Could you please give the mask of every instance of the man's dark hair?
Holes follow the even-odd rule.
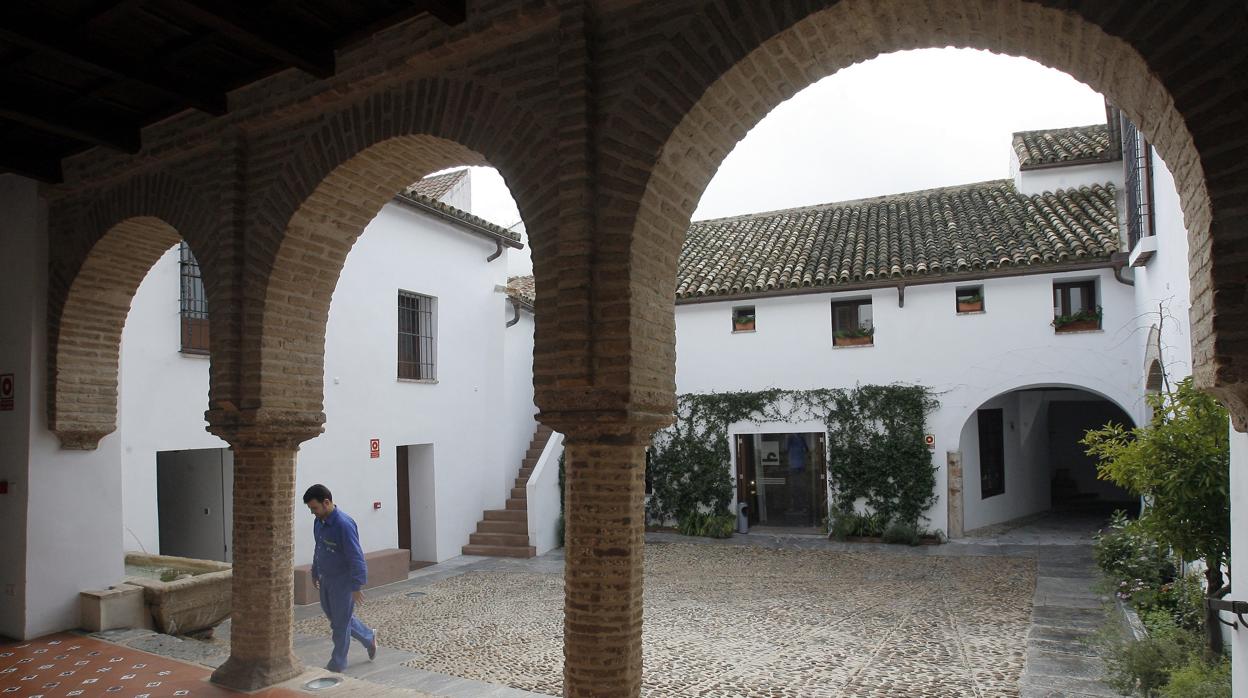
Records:
[[[313,500],[323,503],[327,500],[332,501],[332,494],[328,488],[321,484],[315,484],[306,491],[303,496],[303,502],[306,504]]]

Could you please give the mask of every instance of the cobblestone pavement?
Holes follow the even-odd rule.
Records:
[[[644,646],[646,696],[906,697],[1019,696],[1036,579],[1036,559],[1001,556],[908,555],[874,551],[821,550],[798,547],[719,546],[655,542],[647,544]],[[552,695],[561,694],[562,560],[502,562],[443,578],[413,579],[400,593],[371,598],[357,613],[365,623],[379,628],[382,645],[414,654],[407,666]],[[329,630],[323,617],[298,622],[297,631],[323,637]]]

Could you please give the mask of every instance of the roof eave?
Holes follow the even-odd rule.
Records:
[[[436,216],[465,229],[469,232],[480,235],[499,242],[514,249],[523,249],[524,245],[519,240],[476,224],[404,193],[395,194],[394,200],[401,204],[406,205]]]

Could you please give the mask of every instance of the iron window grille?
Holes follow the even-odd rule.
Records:
[[[428,296],[400,290],[398,294],[398,379],[436,380],[436,351],[434,330],[435,310],[435,299]]]
[[[200,266],[187,244],[184,242],[179,245],[180,270],[180,319],[181,351],[185,353],[198,354],[207,354],[209,350],[209,325],[207,301]]]
[[[1153,177],[1151,161],[1151,146],[1133,123],[1123,117],[1122,130],[1122,146],[1127,204],[1127,225],[1129,249],[1133,249],[1135,245],[1141,238],[1155,235],[1155,228],[1153,210]]]

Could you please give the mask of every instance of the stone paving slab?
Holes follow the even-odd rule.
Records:
[[[645,696],[1018,696],[1034,585],[1035,560],[959,551],[943,554],[886,546],[888,550],[828,549],[826,538],[753,538],[750,545],[651,542],[646,553]],[[456,687],[447,675],[548,695],[560,694],[562,681],[562,559],[474,562],[459,566],[457,575],[417,574],[385,596],[373,595],[358,611],[363,622],[381,628],[382,643],[413,654],[405,669],[384,668],[366,678],[441,694]],[[326,621],[314,618],[298,623],[299,632],[314,635],[328,632]]]

